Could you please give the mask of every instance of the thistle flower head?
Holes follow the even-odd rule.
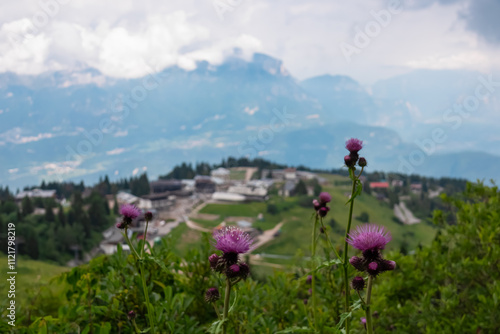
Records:
[[[351,286],[354,290],[358,291],[362,291],[363,290],[365,286],[365,282],[363,278],[359,276],[355,277],[354,277],[351,282]]]
[[[365,158],[364,157],[360,157],[362,158],[359,158],[358,165],[361,167],[365,167],[367,166],[367,162]]]
[[[312,282],[312,275],[308,275],[306,279],[306,283],[309,284],[313,283]]]
[[[312,202],[313,205],[315,210],[317,211],[321,207],[319,202],[317,201],[319,200],[314,199]]]
[[[128,312],[127,315],[128,319],[131,320],[135,319],[136,315],[135,311],[131,310],[133,311]]]
[[[153,213],[149,211],[147,211],[144,216],[146,221],[150,222],[151,221],[153,217]]]
[[[361,140],[354,138],[352,138],[347,141],[346,142],[346,149],[352,153],[356,153],[362,149],[363,147],[363,143]]]
[[[358,249],[362,251],[373,250],[380,250],[384,249],[387,243],[392,240],[391,233],[387,231],[385,227],[372,224],[366,224],[357,227],[355,231],[349,234],[349,238],[346,239],[347,243]]]
[[[141,213],[141,212],[138,208],[133,205],[129,204],[125,204],[127,205],[122,205],[120,209],[120,213],[123,217],[124,221],[128,222],[129,223],[134,219],[138,217]]]
[[[230,227],[226,227],[213,233],[213,236],[216,242],[215,247],[219,250],[225,253],[233,253],[240,254],[248,252],[253,241],[249,235],[238,228],[232,226]]]
[[[330,194],[327,192],[321,192],[319,195],[319,199],[321,203],[329,203],[331,200],[332,199]]]
[[[212,303],[220,299],[220,294],[217,288],[216,287],[212,287],[208,289],[207,290],[205,294],[205,301],[208,303]]]

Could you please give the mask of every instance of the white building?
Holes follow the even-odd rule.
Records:
[[[29,190],[23,191],[15,195],[16,200],[21,200],[26,197],[35,198],[55,198],[56,194],[56,190],[50,190],[32,189],[34,190]]]
[[[214,200],[222,201],[237,202],[242,202],[246,200],[246,197],[242,195],[234,193],[222,192],[214,192],[212,196],[213,201]]]
[[[147,199],[140,198],[129,193],[122,191],[120,191],[116,196],[118,204],[122,205],[125,204],[132,204],[136,206],[137,208],[145,210],[149,210],[153,208],[153,206],[151,200]]]

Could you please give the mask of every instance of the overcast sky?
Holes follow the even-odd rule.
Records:
[[[365,84],[418,68],[447,69],[471,69],[486,72],[500,69],[500,0],[422,0],[402,1],[400,6],[391,5],[392,1],[370,0],[340,1],[334,0],[180,0],[3,0],[0,4],[0,72],[11,71],[22,74],[38,74],[46,71],[93,67],[111,77],[136,77],[175,64],[187,69],[195,68],[197,60],[206,60],[215,64],[220,63],[237,48],[243,49],[243,57],[248,57],[254,52],[262,52],[283,60],[286,67],[296,78],[301,79],[326,73],[348,75]],[[377,12],[381,23],[376,22]],[[368,35],[358,33],[367,30]]]

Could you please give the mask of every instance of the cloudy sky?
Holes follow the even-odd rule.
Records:
[[[363,0],[348,1],[328,0],[168,0],[7,0],[0,3],[0,72],[11,71],[23,74],[38,74],[46,71],[93,67],[111,77],[137,77],[174,64],[187,69],[193,69],[199,59],[218,64],[239,47],[246,58],[257,51],[282,59],[290,72],[299,79],[326,73],[348,75],[365,84],[418,68],[448,69],[463,68],[486,72],[500,69],[500,0],[421,0],[399,1]]]

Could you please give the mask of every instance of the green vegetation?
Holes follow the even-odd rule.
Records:
[[[22,201],[21,210],[10,197],[0,202],[0,231],[7,231],[6,225],[10,222],[15,222],[17,238],[18,254],[28,256],[33,259],[37,259],[55,262],[61,264],[65,264],[74,257],[75,247],[80,253],[90,250],[98,244],[102,238],[101,232],[114,223],[114,216],[110,211],[107,201],[99,193],[93,192],[88,198],[83,199],[81,194],[77,190],[72,197],[72,203],[67,211],[52,198],[42,199],[25,197]],[[7,238],[0,238],[0,248],[3,253],[7,251]],[[46,213],[40,214],[35,214],[35,208],[43,209]]]
[[[385,257],[397,262],[396,270],[383,274],[375,279],[372,310],[377,312],[374,328],[376,333],[495,333],[500,331],[499,318],[500,274],[497,261],[500,256],[500,193],[497,187],[487,187],[480,185],[469,185],[465,194],[459,198],[443,197],[452,209],[445,212],[436,211],[434,222],[440,230],[433,239],[410,255],[403,255],[396,251],[385,253]],[[23,304],[18,310],[15,333],[47,332],[52,333],[75,333],[88,331],[98,333],[134,333],[126,314],[133,309],[137,314],[136,321],[140,329],[146,326],[146,309],[135,258],[121,251],[112,256],[101,256],[84,265],[62,273],[58,279],[40,288],[54,291],[51,295],[35,291],[20,299]],[[175,254],[185,242],[186,226],[182,224],[154,250],[155,260],[148,256],[144,262],[149,293],[155,306],[160,332],[177,333],[205,333],[216,316],[213,306],[204,302],[203,293],[209,286],[221,286],[216,276],[212,274],[207,259],[212,252],[208,235],[195,232],[199,238],[198,246],[184,248],[182,258]],[[306,262],[265,258],[268,264],[295,263],[291,273],[276,272],[268,266],[251,267],[252,277],[238,285],[237,297],[228,324],[230,333],[275,333],[281,330],[309,327],[310,303],[303,303],[309,299]],[[316,277],[318,327],[325,333],[339,333],[334,329],[342,314],[339,308],[339,269],[334,265],[321,268]],[[20,259],[19,270],[27,270],[18,279],[28,286],[34,275],[41,274],[40,284],[44,284],[49,276],[64,270],[58,267],[47,267],[47,272],[37,271],[36,262]],[[273,199],[281,212],[302,214],[293,199]],[[359,320],[365,313],[358,307],[352,315],[352,333],[361,333],[365,330]],[[3,311],[0,326],[2,332],[13,332]],[[369,211],[360,207],[376,220],[385,209]],[[367,205],[373,199],[369,196],[361,196],[359,206]],[[395,236],[399,233],[391,227],[408,228],[394,223],[388,228]],[[342,223],[342,215],[339,211],[335,216],[336,225]],[[334,199],[344,195],[332,191]],[[350,276],[356,272],[350,267]],[[299,259],[304,255],[297,251]]]
[[[246,174],[246,170],[237,170],[231,169],[230,172],[230,179],[233,180],[237,181],[241,181],[245,180]]]
[[[230,216],[251,217],[256,218],[259,213],[263,214],[264,218],[262,222],[255,221],[254,228],[269,229],[281,221],[285,221],[281,235],[258,250],[260,252],[293,256],[300,249],[309,255],[310,242],[309,237],[312,221],[312,197],[291,197],[285,198],[275,195],[267,203],[259,202],[240,204],[209,204],[199,212],[220,215],[222,220]],[[429,245],[436,233],[435,227],[427,224],[403,225],[395,219],[392,208],[385,201],[380,201],[367,193],[357,198],[354,208],[354,217],[360,216],[369,217],[369,222],[384,225],[392,232],[393,240],[389,247],[390,251],[403,249],[407,251],[416,249],[420,245]],[[340,246],[343,240],[347,219],[346,203],[349,198],[345,195],[350,192],[350,186],[347,177],[336,175],[323,175],[330,183],[338,186],[323,185],[323,191],[327,191],[332,195],[331,210],[324,222],[329,222],[332,218],[337,224],[330,234],[333,241]],[[354,227],[362,221],[354,222]],[[206,227],[211,224],[201,224]]]

